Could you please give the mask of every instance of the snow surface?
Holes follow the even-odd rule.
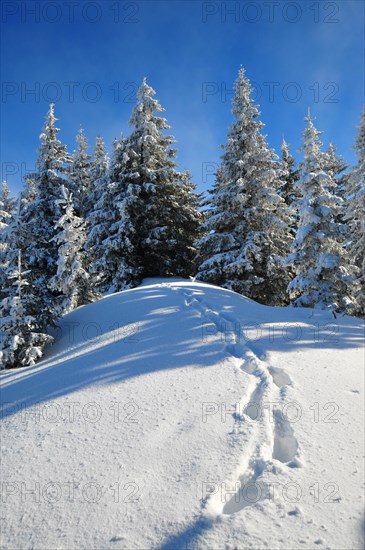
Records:
[[[298,308],[270,308],[216,286],[178,279],[148,279],[138,288],[107,296],[93,304],[81,307],[64,317],[57,332],[57,343],[48,349],[45,358],[35,366],[4,372],[0,375],[2,408],[1,447],[1,548],[6,549],[224,549],[246,548],[295,549],[354,549],[363,548],[363,442],[363,323],[351,317],[331,318],[329,313]]]

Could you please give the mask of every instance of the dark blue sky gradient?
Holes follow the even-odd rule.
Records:
[[[163,1],[97,2],[60,0],[31,2],[2,1],[2,88],[1,159],[3,175],[14,192],[20,190],[22,172],[34,169],[40,133],[50,98],[55,100],[60,136],[71,151],[75,148],[75,133],[82,125],[92,145],[98,133],[103,136],[109,149],[113,138],[129,132],[128,121],[135,99],[135,92],[144,75],[156,91],[177,142],[179,167],[190,169],[200,191],[213,184],[213,176],[205,174],[213,171],[221,153],[219,145],[225,142],[227,127],[231,122],[231,90],[240,65],[244,66],[254,86],[270,146],[278,152],[284,135],[296,157],[304,125],[303,119],[309,106],[326,145],[332,140],[347,161],[356,162],[352,149],[364,99],[364,3],[358,0],[328,1],[243,1],[239,2]]]

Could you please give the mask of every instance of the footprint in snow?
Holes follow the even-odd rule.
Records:
[[[274,429],[274,441],[273,458],[283,463],[287,463],[295,458],[298,448],[298,443],[296,439],[292,428],[289,422],[280,410],[276,410],[274,413],[275,428]]]
[[[268,370],[271,375],[276,386],[280,388],[287,385],[291,385],[292,381],[288,374],[282,369],[277,367],[269,367]]]

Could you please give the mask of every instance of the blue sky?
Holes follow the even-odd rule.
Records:
[[[323,136],[324,145],[333,140],[342,155],[351,163],[355,162],[353,145],[364,99],[364,3],[359,0],[325,1],[244,1],[238,2],[170,1],[54,1],[20,2],[3,0],[2,5],[2,41],[1,162],[3,175],[14,192],[20,190],[22,173],[34,169],[40,133],[49,101],[55,99],[60,136],[71,152],[75,147],[75,134],[82,125],[92,145],[98,133],[103,136],[109,149],[113,138],[129,131],[128,121],[135,99],[136,90],[144,75],[156,91],[177,142],[179,166],[190,170],[201,192],[212,185],[214,168],[221,154],[220,145],[225,142],[227,129],[232,120],[230,103],[232,86],[241,63],[254,85],[255,97],[260,105],[268,143],[278,152],[283,135],[297,158],[308,105]]]

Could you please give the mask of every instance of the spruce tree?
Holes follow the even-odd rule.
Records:
[[[315,127],[309,114],[306,118],[307,124],[303,134],[303,147],[304,159],[300,166],[301,176],[296,185],[301,194],[299,201],[299,226],[289,259],[295,270],[296,276],[289,286],[289,291],[293,304],[297,306],[303,306],[328,308],[335,312],[346,308],[348,300],[347,296],[348,272],[345,261],[345,253],[342,243],[342,236],[341,225],[337,222],[336,218],[342,207],[342,199],[335,194],[336,182],[327,169],[327,155],[321,149],[322,143],[319,138],[321,133]]]
[[[58,246],[54,238],[57,233],[56,223],[61,218],[61,212],[58,200],[61,196],[62,185],[67,184],[68,165],[69,157],[64,146],[58,138],[59,129],[55,125],[54,107],[52,103],[46,118],[46,122],[40,137],[41,142],[37,164],[38,171],[35,175],[35,198],[24,209],[21,214],[22,223],[26,225],[27,233],[27,243],[23,255],[25,269],[30,271],[31,283],[38,295],[37,301],[39,305],[39,316],[41,320],[41,325],[45,327],[55,321],[54,306],[58,293],[49,287],[49,281],[57,273],[58,251]]]
[[[198,210],[199,198],[195,193],[195,187],[190,181],[190,177],[187,172],[179,173],[176,169],[176,151],[173,147],[174,138],[163,133],[170,128],[165,119],[154,114],[165,111],[154,97],[156,92],[144,80],[138,91],[138,100],[130,121],[134,128],[127,142],[126,174],[132,185],[132,197],[138,201],[129,213],[136,229],[140,227],[141,233],[136,243],[137,252],[142,251],[143,257],[143,267],[142,276],[173,275],[179,274],[186,277],[194,272],[193,265],[196,252],[194,242],[199,234],[199,227],[202,217]],[[124,206],[130,205],[127,188],[127,201]],[[134,211],[139,219],[133,220]]]
[[[91,168],[92,166],[91,157],[88,153],[88,142],[83,129],[81,128],[76,136],[77,148],[71,158],[70,167],[70,171],[68,187],[72,194],[76,214],[84,219],[85,219],[91,209],[90,194],[92,190],[91,175]]]
[[[349,173],[347,172],[348,166],[343,157],[338,154],[335,146],[331,141],[326,152],[326,164],[325,168],[337,186],[332,189],[332,191],[343,200],[342,207],[336,215],[336,220],[340,225],[342,231],[343,241],[346,241],[348,237],[348,227],[343,218],[345,211],[345,195],[348,184]]]
[[[9,227],[9,246],[7,250],[7,257],[4,284],[0,304],[0,363],[3,368],[9,368],[33,365],[42,355],[44,346],[52,341],[51,337],[45,333],[41,315],[39,315],[40,310],[39,293],[32,280],[30,272],[23,270],[22,260],[27,241],[27,228],[23,226],[21,214],[21,203],[19,198],[18,211],[14,216]]]
[[[95,143],[94,152],[90,172],[91,183],[90,196],[90,208],[86,220],[86,229],[87,237],[85,245],[85,249],[87,256],[88,269],[91,279],[93,287],[98,288],[103,287],[103,278],[104,268],[102,261],[104,251],[101,243],[107,236],[107,228],[109,224],[108,213],[110,209],[110,205],[104,201],[110,197],[107,191],[108,183],[109,158],[102,138],[98,136]]]
[[[62,198],[57,201],[61,209],[61,216],[56,224],[56,228],[59,232],[52,238],[58,244],[58,250],[57,273],[53,276],[49,282],[50,288],[58,291],[59,295],[56,300],[55,307],[55,314],[59,317],[69,312],[80,305],[90,303],[96,297],[91,290],[89,276],[85,269],[85,253],[83,249],[86,240],[85,227],[85,222],[80,218],[76,216],[69,191],[62,185],[61,192]]]
[[[124,187],[118,182],[119,174],[124,162],[125,141],[122,135],[119,140],[114,140],[110,169],[103,174],[103,169],[95,189],[95,201],[94,206],[88,217],[88,237],[86,247],[87,253],[91,259],[90,272],[96,288],[102,292],[110,290],[113,284],[115,289],[129,286],[130,281],[134,281],[133,274],[137,270],[132,268],[128,276],[128,261],[132,259],[121,253],[129,243],[125,242],[119,242],[117,228],[122,223],[123,215],[119,207],[124,196]],[[121,282],[116,282],[119,276]]]
[[[353,312],[358,315],[365,316],[365,108],[364,106],[358,133],[354,147],[358,158],[358,161],[351,171],[348,182],[348,186],[345,193],[347,207],[344,218],[348,222],[349,228],[349,241],[347,245],[347,255],[349,267],[353,276],[351,293],[354,300]]]
[[[90,192],[89,194],[90,202],[89,217],[94,210],[94,206],[98,201],[103,193],[108,182],[109,159],[107,151],[102,137],[97,136],[95,142],[94,149],[89,171],[90,177]]]
[[[21,194],[21,209],[23,210],[31,203],[35,200],[37,194],[36,185],[36,181],[37,173],[29,173],[24,177],[25,187]]]
[[[103,279],[111,291],[137,285],[143,277],[179,275],[186,277],[194,273],[194,260],[196,252],[194,242],[199,234],[202,215],[198,212],[199,197],[194,193],[195,189],[186,173],[179,173],[176,169],[175,155],[176,151],[172,148],[173,138],[163,132],[169,128],[165,119],[156,115],[164,110],[154,97],[155,92],[144,80],[137,93],[138,99],[130,120],[133,130],[129,137],[121,140],[116,144],[110,170],[108,187],[100,203],[108,213],[107,227],[102,229],[107,235],[101,244],[103,255],[101,262],[104,266]]]
[[[11,197],[10,191],[5,180],[3,180],[0,189],[0,230],[4,229],[8,224],[8,223],[11,218],[15,208],[15,201],[13,197]]]
[[[284,138],[281,145],[281,168],[282,172],[280,178],[280,186],[278,192],[284,201],[286,209],[288,230],[290,233],[290,239],[287,240],[286,254],[289,254],[290,250],[290,246],[296,234],[298,227],[299,216],[298,213],[298,204],[299,194],[296,185],[300,177],[300,172],[293,156],[290,152],[289,145]],[[287,286],[295,275],[291,266],[285,260],[285,264],[287,271],[287,277],[285,283]],[[286,292],[283,304],[289,302],[288,292]]]
[[[4,284],[5,286],[6,271],[8,260],[7,254],[9,245],[9,232],[10,234],[9,226],[15,211],[15,201],[11,196],[6,181],[3,181],[0,190],[0,298],[1,300]]]
[[[338,154],[335,145],[331,142],[326,152],[327,157],[326,164],[326,169],[334,180],[336,184],[336,188],[335,193],[343,199],[348,183],[349,175],[346,171],[348,169],[348,165],[341,155]]]
[[[300,176],[298,168],[296,166],[295,160],[290,152],[288,143],[283,139],[281,147],[281,162],[282,174],[280,178],[281,183],[279,189],[280,195],[288,206],[294,205],[298,197],[298,192],[296,188],[296,183]]]
[[[290,218],[284,201],[279,194],[281,170],[275,154],[268,146],[262,131],[263,124],[259,119],[259,110],[251,98],[252,88],[242,67],[235,84],[235,92],[232,111],[235,119],[229,130],[221,165],[217,171],[216,182],[210,193],[209,208],[206,214],[207,218],[204,228],[207,234],[200,242],[200,266],[196,278],[231,289],[266,304],[282,304],[286,299],[286,287],[289,281],[289,274],[282,261],[287,252],[291,238],[288,226]]]
[[[197,194],[196,190],[196,186],[191,180],[191,175],[186,169],[181,175],[180,179],[174,188],[174,192],[169,196],[165,197],[166,213],[169,218],[169,224],[171,235],[171,240],[170,247],[167,252],[166,265],[169,273],[186,278],[193,274],[195,275],[197,267],[197,249],[196,242],[203,234],[202,226],[204,221],[204,215],[198,209],[202,201],[202,194]]]

